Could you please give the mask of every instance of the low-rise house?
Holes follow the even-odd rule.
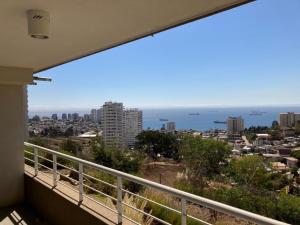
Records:
[[[272,168],[277,171],[281,172],[288,169],[287,165],[283,163],[279,162],[274,162],[272,163],[271,164]]]
[[[281,160],[282,158],[283,157],[278,154],[263,154],[263,156],[266,160],[267,159],[272,162],[277,162]]]
[[[193,132],[192,134],[194,137],[199,136],[203,135],[202,134],[201,132]]]
[[[232,151],[232,155],[237,156],[241,155],[241,154],[240,150],[234,149]]]
[[[287,137],[283,139],[286,141],[289,142],[295,142],[296,138],[294,137]]]
[[[272,142],[274,146],[281,145],[282,143],[283,142],[279,140],[275,140]]]
[[[247,146],[244,146],[241,151],[243,152],[241,153],[247,154],[251,152],[252,150],[252,148]]]
[[[278,152],[281,156],[289,156],[291,152],[291,149],[289,148],[283,147],[279,147],[281,148],[277,148]]]
[[[257,138],[259,138],[263,139],[268,140],[270,136],[269,134],[256,134]]]
[[[288,137],[294,137],[295,135],[295,130],[291,128],[283,128],[282,131],[283,135],[285,138]]]
[[[221,133],[219,134],[218,135],[218,140],[226,141],[228,138],[227,134]]]
[[[284,157],[285,162],[286,160],[286,165],[291,168],[296,167],[297,167],[298,159],[293,157]]]

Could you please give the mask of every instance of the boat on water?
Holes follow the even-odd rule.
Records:
[[[260,116],[266,113],[267,112],[259,111],[253,111],[249,113],[249,115],[256,116]]]
[[[199,113],[189,113],[189,115],[193,116],[197,116],[201,114]]]
[[[254,116],[259,116],[263,115],[263,113],[257,112],[253,112],[249,113],[249,115]]]
[[[162,118],[158,119],[163,122],[164,121],[168,121],[168,119]]]
[[[228,124],[226,123],[228,122],[224,121],[215,120],[214,123],[219,124]]]

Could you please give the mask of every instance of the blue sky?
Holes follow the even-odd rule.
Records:
[[[122,102],[129,107],[138,107],[217,106],[277,105],[296,105],[300,103],[300,0],[259,0],[258,1],[170,30],[100,53],[60,66],[38,74],[38,76],[44,76],[53,78],[53,83],[40,82],[37,86],[29,86],[29,110],[54,110],[87,109],[100,106],[105,101],[109,100]]]

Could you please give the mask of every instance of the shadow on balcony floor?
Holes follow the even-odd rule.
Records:
[[[50,225],[44,221],[36,214],[32,208],[24,204],[22,205],[15,206],[4,208],[0,208],[0,225]]]
[[[81,225],[85,224],[92,225],[117,225],[117,214],[93,201],[85,196],[84,195],[83,200],[80,205],[78,201],[80,195],[76,189],[77,187],[72,185],[67,182],[59,181],[54,189],[53,186],[53,180],[52,173],[50,173],[39,171],[38,175],[34,177],[34,169],[26,164],[25,167],[25,201],[45,218],[47,222],[57,225]],[[127,220],[122,224],[126,225],[130,225],[134,224]]]

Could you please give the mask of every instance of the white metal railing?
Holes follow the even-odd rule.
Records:
[[[25,160],[31,162],[34,168],[34,174],[37,176],[39,172],[39,167],[43,167],[52,171],[53,187],[57,186],[58,179],[57,176],[59,173],[56,166],[62,166],[78,173],[78,190],[71,187],[61,182],[59,183],[79,192],[78,199],[79,202],[83,201],[83,196],[112,211],[117,214],[118,224],[121,224],[124,218],[136,224],[140,224],[123,214],[123,206],[131,208],[163,224],[171,224],[150,214],[132,206],[124,202],[122,197],[125,192],[136,197],[152,203],[171,211],[181,215],[181,225],[187,225],[187,219],[190,218],[202,224],[210,224],[187,213],[187,203],[189,202],[226,214],[236,217],[245,221],[251,222],[262,225],[289,225],[286,223],[275,220],[234,207],[186,192],[151,181],[119,171],[94,163],[78,158],[71,156],[49,149],[29,143],[25,142],[24,146],[33,148],[32,152],[25,150],[25,153],[32,155],[32,159],[25,157]],[[153,188],[179,198],[181,203],[181,210],[174,209],[137,194],[131,192],[123,188],[123,179],[147,187]],[[117,184],[115,185],[103,181],[84,173],[84,167],[93,168],[100,171],[105,172],[117,178]],[[113,188],[115,188],[117,192],[116,198],[87,185],[84,182],[84,177],[94,179]],[[116,210],[112,209],[99,201],[89,196],[84,193],[84,187],[88,188],[95,192],[107,197],[116,202]],[[78,164],[78,170],[63,165],[57,162],[57,158],[62,158]],[[52,168],[51,168],[39,163],[39,158],[46,160],[52,163]],[[41,151],[52,155],[52,160],[47,159],[39,154]]]

